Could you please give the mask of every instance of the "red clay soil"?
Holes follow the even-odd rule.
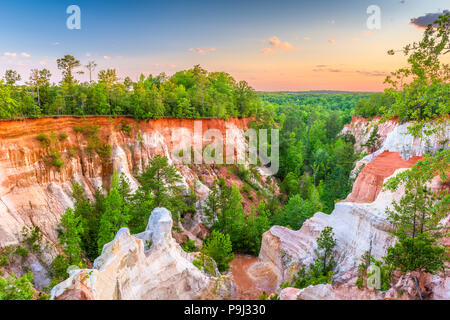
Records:
[[[350,202],[365,203],[374,201],[380,192],[385,179],[393,174],[397,169],[404,168],[410,168],[418,161],[423,158],[418,156],[411,157],[408,161],[404,161],[397,152],[384,151],[373,161],[366,165],[358,176],[353,186],[352,192],[345,201]]]
[[[274,285],[270,275],[266,274],[267,273],[258,274],[259,277],[256,279],[250,274],[249,269],[258,261],[257,257],[250,256],[246,255],[236,254],[234,260],[230,263],[231,269],[237,288],[237,295],[239,300],[257,300],[264,290],[268,294],[272,294],[274,291]]]

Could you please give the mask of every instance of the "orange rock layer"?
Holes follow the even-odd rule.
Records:
[[[376,159],[365,166],[358,176],[353,186],[352,193],[348,195],[345,201],[350,202],[365,203],[374,201],[380,192],[385,179],[393,174],[397,169],[406,168],[410,168],[418,161],[422,159],[422,157],[411,157],[408,161],[404,161],[397,152],[383,151]]]

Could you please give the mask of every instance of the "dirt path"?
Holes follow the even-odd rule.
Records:
[[[237,286],[238,298],[240,300],[257,300],[264,290],[269,294],[275,292],[275,287],[272,274],[267,272],[259,272],[251,269],[258,260],[258,258],[252,256],[236,254],[234,260],[230,263],[232,273]]]

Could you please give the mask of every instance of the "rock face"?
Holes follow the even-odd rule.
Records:
[[[45,253],[44,260],[49,265],[57,253],[53,246],[58,243],[57,230],[61,216],[68,207],[73,207],[72,190],[72,183],[76,181],[84,187],[87,196],[92,200],[95,190],[103,185],[108,187],[114,170],[127,177],[133,191],[139,186],[134,176],[144,169],[151,158],[158,154],[167,156],[170,162],[175,164],[182,177],[185,188],[194,186],[199,200],[205,199],[209,192],[208,186],[221,174],[214,165],[174,163],[174,153],[194,142],[194,136],[205,134],[207,130],[214,129],[223,135],[224,143],[229,131],[237,137],[235,147],[242,152],[246,147],[244,132],[247,128],[249,119],[235,119],[231,118],[226,121],[219,119],[198,120],[180,119],[163,119],[137,122],[133,119],[124,117],[113,118],[107,117],[58,117],[7,121],[0,121],[0,247],[19,244],[22,228],[38,226],[52,251]],[[97,137],[101,143],[111,147],[111,157],[107,160],[92,149],[90,139],[78,128],[98,126]],[[193,217],[183,237],[193,238],[197,234],[206,235],[198,215]],[[49,277],[39,271],[44,266],[30,262],[38,275],[34,279],[43,286],[48,285]],[[52,165],[50,155],[53,150],[59,152],[64,165],[59,170]],[[54,141],[47,147],[36,139],[42,133]],[[67,139],[58,139],[61,132],[67,135]],[[202,145],[212,143],[203,138]]]
[[[300,230],[296,231],[280,226],[274,226],[263,235],[261,249],[259,257],[260,263],[271,267],[277,276],[278,285],[286,281],[290,281],[298,270],[300,265],[308,265],[315,260],[316,239],[327,225],[332,227],[337,241],[335,258],[338,266],[336,280],[343,282],[347,281],[348,273],[354,270],[360,262],[360,258],[366,251],[370,250],[373,256],[378,259],[385,255],[387,247],[393,244],[393,240],[389,232],[390,226],[386,219],[385,208],[390,205],[391,201],[400,198],[403,191],[399,190],[394,193],[387,191],[381,192],[373,203],[361,203],[343,202],[337,203],[334,210],[330,215],[319,212],[305,222]]]
[[[192,300],[199,299],[236,299],[236,287],[231,275],[212,277],[207,275],[192,264],[193,256],[184,252],[171,236],[172,220],[170,212],[164,208],[157,208],[152,213],[146,231],[133,237],[126,228],[120,230],[113,241],[105,245],[101,255],[96,259],[92,270],[72,270],[69,278],[52,289],[52,299],[84,299],[117,300],[154,300],[167,299],[171,300],[182,299]]]
[[[295,231],[279,226],[274,226],[264,234],[258,264],[272,270],[278,285],[292,279],[301,265],[309,265],[315,259],[316,239],[326,226],[332,226],[337,242],[335,250],[335,257],[337,264],[335,281],[334,285],[319,285],[299,290],[291,288],[283,289],[280,299],[398,299],[397,290],[385,295],[370,291],[360,291],[355,288],[356,270],[362,255],[369,250],[376,260],[385,256],[386,249],[395,242],[389,232],[391,225],[387,222],[385,210],[391,205],[393,200],[399,200],[404,192],[401,188],[394,193],[382,190],[382,185],[386,179],[411,166],[420,159],[422,154],[428,152],[435,152],[443,148],[450,148],[442,142],[450,140],[449,122],[445,123],[437,132],[425,139],[419,139],[407,134],[408,123],[400,124],[395,120],[379,123],[380,148],[373,153],[368,155],[358,163],[356,173],[360,171],[354,184],[352,192],[345,201],[337,203],[333,212],[329,215],[319,212],[304,223],[300,230]],[[355,135],[357,151],[362,151],[377,118],[372,122],[359,118],[354,118],[351,124],[344,128],[343,132]],[[448,299],[448,282],[445,276],[441,275],[429,280],[433,293],[429,298],[440,299]],[[409,295],[401,298],[414,299],[410,278],[400,279],[395,287],[399,291],[410,287]],[[431,184],[432,189],[442,188],[437,178]]]
[[[397,169],[404,168],[410,168],[423,157],[412,156],[408,161],[404,161],[397,152],[384,151],[376,157],[373,161],[368,163],[359,174],[353,186],[352,192],[348,196],[345,201],[362,203],[373,202],[381,191],[384,180],[392,175]]]

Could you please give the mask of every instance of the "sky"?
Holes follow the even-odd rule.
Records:
[[[132,0],[89,1],[70,0],[35,1],[0,1],[0,75],[8,69],[17,70],[26,81],[32,68],[48,68],[52,73],[52,81],[60,82],[61,74],[56,65],[56,59],[67,54],[73,55],[84,64],[93,60],[98,64],[97,70],[116,67],[120,78],[129,76],[136,81],[141,73],[154,75],[164,72],[169,75],[199,64],[207,70],[228,72],[238,80],[245,80],[258,91],[346,90],[351,91],[382,91],[385,87],[383,81],[387,74],[405,65],[405,56],[387,56],[388,49],[400,49],[407,44],[420,39],[423,32],[420,25],[434,14],[450,9],[449,0],[294,0],[265,1],[243,0],[136,1]],[[80,9],[81,29],[68,29],[66,22],[71,15],[65,12],[70,5],[77,5]],[[380,8],[380,29],[368,29],[367,21],[372,15],[366,11],[371,4]],[[77,76],[80,81],[88,81],[89,74]]]

